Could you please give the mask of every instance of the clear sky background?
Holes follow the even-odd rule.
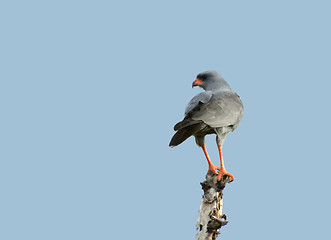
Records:
[[[229,224],[222,229],[221,239],[330,239],[330,133],[331,28],[330,1],[261,0],[159,1],[134,1],[1,1],[0,6],[1,41],[0,50],[1,157],[0,166],[0,239],[8,240],[137,239],[194,239],[196,221],[202,193],[199,182],[203,181],[207,170],[207,164],[202,151],[195,145],[193,137],[174,149],[168,147],[175,123],[181,120],[187,102],[202,89],[191,89],[191,83],[199,72],[212,69],[219,71],[240,96],[245,106],[244,118],[236,132],[229,134],[223,148],[226,169],[237,178],[224,191],[224,212],[228,214]],[[214,164],[219,163],[214,136],[208,136],[207,146]]]

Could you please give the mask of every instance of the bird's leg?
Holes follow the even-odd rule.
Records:
[[[208,154],[205,144],[202,144],[200,145],[203,150],[207,160],[209,166],[208,171],[208,172],[211,171],[216,175],[218,175],[218,172],[215,170],[220,168],[218,167],[213,165]]]
[[[220,166],[219,173],[217,177],[217,181],[219,181],[223,175],[225,175],[229,176],[229,180],[230,182],[234,180],[235,179],[233,175],[232,174],[227,172],[225,169],[223,160],[222,151],[222,146],[217,143],[218,149],[219,149],[220,161]]]

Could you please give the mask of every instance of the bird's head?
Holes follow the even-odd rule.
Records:
[[[193,81],[192,86],[193,87],[198,86],[202,88],[206,91],[228,90],[231,90],[230,86],[228,84],[223,78],[220,74],[213,70],[209,70],[198,74],[195,80]]]

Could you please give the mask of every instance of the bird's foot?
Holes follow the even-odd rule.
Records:
[[[221,170],[219,169],[221,168],[212,164],[209,164],[208,173],[210,171],[214,173],[216,175],[217,175],[220,173],[216,170]]]
[[[217,167],[217,168],[219,171],[217,178],[217,181],[221,180],[222,176],[225,175],[229,177],[229,182],[235,181],[233,180],[235,179],[233,175],[225,170],[225,168]]]

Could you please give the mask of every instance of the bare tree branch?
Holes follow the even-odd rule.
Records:
[[[201,203],[196,227],[198,231],[196,235],[196,240],[215,240],[220,233],[218,229],[227,224],[228,222],[226,219],[226,214],[223,214],[222,210],[223,204],[222,197],[223,199],[223,190],[228,182],[230,178],[226,175],[222,176],[221,180],[217,182],[217,177],[213,172],[209,171],[206,176],[206,180],[200,183],[204,192]]]

